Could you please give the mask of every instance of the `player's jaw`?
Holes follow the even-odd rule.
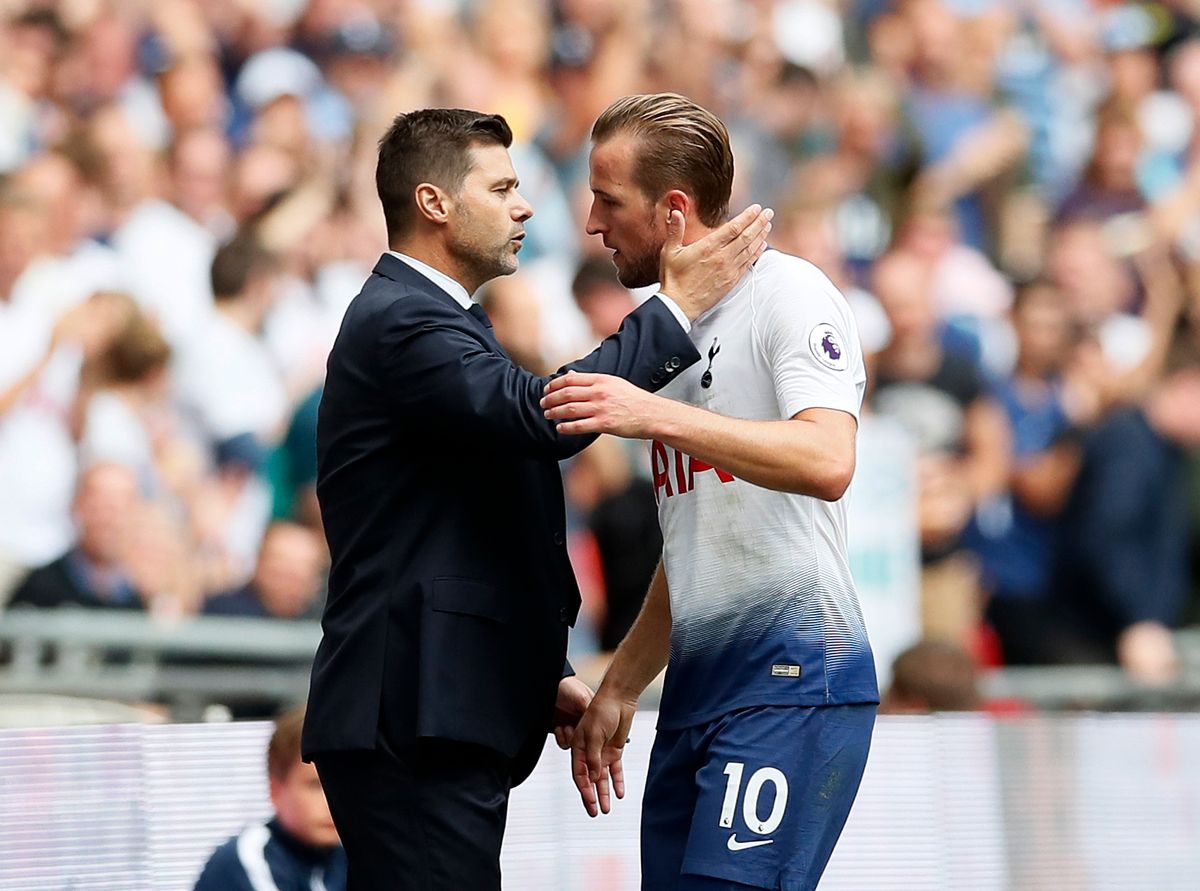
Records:
[[[639,288],[659,282],[660,273],[660,257],[666,238],[666,227],[655,227],[656,207],[649,205],[641,212],[611,220],[601,233],[605,247],[613,251],[612,259],[617,269],[619,282],[627,288]]]
[[[605,245],[614,251],[612,257],[620,283],[627,288],[638,288],[653,284],[659,280],[659,258],[662,248],[661,242],[656,245],[652,242],[641,241],[625,243],[620,246]]]

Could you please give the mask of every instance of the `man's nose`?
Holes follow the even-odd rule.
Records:
[[[594,204],[589,211],[589,215],[586,222],[585,230],[588,235],[595,235],[602,234],[603,229],[595,212]]]
[[[517,202],[513,210],[513,217],[515,221],[523,222],[533,216],[534,211],[530,203],[519,193],[517,193]]]

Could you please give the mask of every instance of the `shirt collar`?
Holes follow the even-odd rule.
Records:
[[[447,293],[464,309],[469,310],[472,304],[470,296],[464,286],[446,274],[426,264],[407,255],[394,251],[389,250],[387,253],[397,258],[428,279]]]

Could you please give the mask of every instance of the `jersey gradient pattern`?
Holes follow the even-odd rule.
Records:
[[[672,614],[671,650],[659,726],[668,730],[704,722],[739,708],[772,705],[816,705],[878,702],[878,692],[871,653],[848,562],[846,535],[847,496],[835,502],[758,487],[659,442],[653,442],[651,458]],[[834,409],[858,416],[867,379],[856,327],[847,302],[825,275],[804,260],[769,250],[725,298],[695,322],[691,334],[703,359],[661,391],[663,395],[735,418],[782,421],[810,408]]]

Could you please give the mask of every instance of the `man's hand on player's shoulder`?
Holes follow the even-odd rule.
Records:
[[[669,214],[667,239],[660,256],[660,280],[662,293],[670,297],[690,319],[694,320],[717,303],[741,278],[766,248],[774,211],[754,204],[723,225],[691,244],[684,245],[686,220],[682,212],[674,210]]]
[[[654,437],[654,424],[674,402],[647,392],[621,378],[608,375],[583,373],[572,371],[551,381],[547,386],[541,404],[546,418],[556,422],[558,431],[563,434],[605,433],[627,438],[649,439]]]
[[[623,748],[627,743],[637,701],[630,702],[604,692],[603,687],[593,700],[576,728],[572,741],[572,775],[588,815],[594,817],[599,813],[609,813],[611,805],[610,784],[617,798],[623,798],[625,790],[622,761]]]

